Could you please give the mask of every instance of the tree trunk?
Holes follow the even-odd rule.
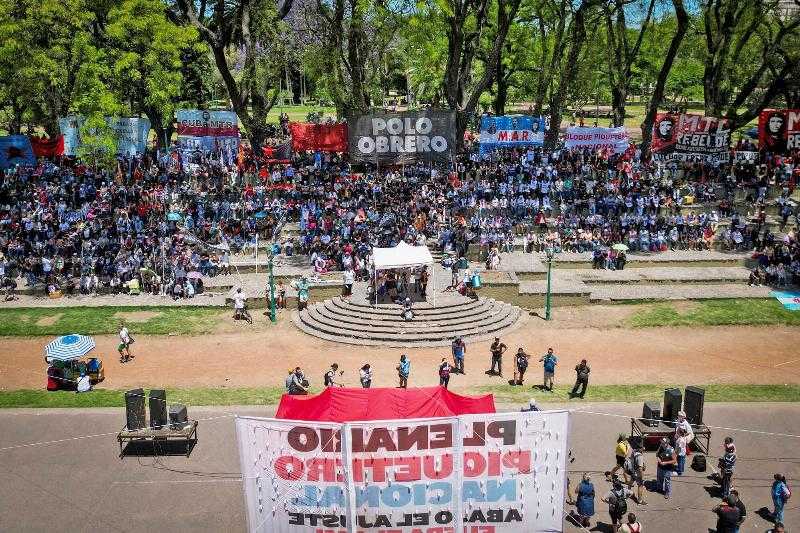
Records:
[[[547,90],[549,83],[549,74],[546,69],[548,55],[547,38],[546,28],[541,13],[536,13],[539,20],[539,33],[541,41],[542,54],[541,55],[541,68],[538,76],[534,100],[534,115],[541,115],[545,99],[547,95]]]
[[[641,127],[643,140],[641,146],[642,158],[646,160],[649,156],[652,137],[652,130],[658,108],[664,96],[665,85],[681,44],[689,27],[689,16],[684,6],[683,0],[672,0],[676,15],[677,23],[676,31],[673,36],[664,61],[659,72],[654,90],[649,103],[646,115]]]
[[[496,69],[496,80],[497,88],[493,102],[493,109],[496,116],[501,116],[505,114],[505,108],[507,101],[509,85],[509,80],[507,75],[506,68],[503,64],[501,57],[498,57]]]
[[[612,103],[612,118],[614,126],[617,127],[624,126],[625,113],[627,94],[626,88],[621,83],[616,86],[611,87]]]
[[[571,36],[571,42],[566,61],[561,70],[558,86],[551,92],[550,103],[550,127],[545,136],[545,146],[551,149],[556,147],[560,130],[562,107],[567,88],[574,80],[577,71],[578,57],[586,37],[585,20],[585,12],[592,0],[583,0],[576,12],[572,21]]]

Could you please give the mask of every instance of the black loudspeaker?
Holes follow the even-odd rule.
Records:
[[[688,386],[685,388],[684,405],[684,412],[685,410],[687,420],[693,425],[702,424],[703,419],[704,397],[704,389],[694,386]]]
[[[663,411],[663,420],[668,424],[677,420],[678,413],[681,409],[682,401],[682,394],[680,389],[674,388],[669,389],[665,389]]]
[[[129,390],[125,394],[126,418],[126,426],[128,430],[138,430],[146,427],[145,394],[142,388]]]
[[[659,403],[655,401],[647,401],[649,402],[644,402],[642,418],[643,418],[643,423],[648,426],[654,427],[658,426],[659,422],[661,418],[661,408]]]
[[[169,406],[169,424],[171,429],[178,430],[182,429],[188,421],[187,413],[187,409],[185,405],[177,404]]]
[[[152,389],[149,393],[150,425],[151,428],[156,429],[160,429],[168,424],[167,414],[166,392],[162,389]]]

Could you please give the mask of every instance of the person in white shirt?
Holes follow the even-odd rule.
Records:
[[[247,321],[252,325],[252,318],[246,308],[246,301],[247,297],[241,288],[237,288],[236,292],[233,296],[235,313],[233,318],[236,320],[243,319]]]
[[[118,347],[118,351],[120,355],[120,362],[123,363],[128,362],[135,357],[131,355],[130,346],[133,342],[128,329],[123,323],[120,323],[118,335],[120,340]]]
[[[363,388],[370,388],[373,375],[373,370],[369,364],[365,364],[365,365],[361,367],[359,374],[360,381]]]
[[[84,371],[80,376],[77,382],[77,388],[76,392],[78,393],[87,392],[91,391],[91,382],[89,377]]]

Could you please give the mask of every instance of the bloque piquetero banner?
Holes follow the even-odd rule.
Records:
[[[680,114],[658,113],[653,128],[651,149],[654,161],[703,161],[716,164],[728,162],[730,158],[730,144],[731,132],[729,120],[692,114]]]
[[[581,127],[568,127],[566,132],[565,141],[565,147],[569,149],[578,147],[589,148],[594,150],[605,149],[609,149],[618,154],[624,153],[628,148],[630,144],[629,136],[625,127],[608,128],[600,127]]]
[[[565,410],[527,413],[503,413],[430,419],[358,422],[342,424],[239,417],[236,422],[249,531],[263,533],[376,532],[411,533],[504,533],[561,531],[566,484],[568,414]]]
[[[350,158],[355,161],[383,164],[402,164],[420,161],[448,161],[455,147],[456,116],[454,111],[411,111],[405,112],[348,117],[349,148]]]
[[[113,131],[117,146],[117,153],[128,155],[141,154],[145,152],[151,123],[149,119],[142,117],[106,117],[106,122]],[[81,134],[80,129],[85,119],[80,116],[70,116],[59,119],[59,127],[64,139],[64,155],[73,156],[77,154],[77,150],[81,144]]]
[[[800,109],[763,110],[759,115],[758,130],[760,148],[774,154],[785,154],[793,150],[800,149]]]
[[[240,136],[237,114],[232,111],[214,111],[190,109],[183,109],[176,112],[178,141],[180,150],[210,152],[230,152],[234,154],[238,151]]]
[[[544,118],[540,116],[518,115],[511,115],[507,116],[482,116],[479,139],[481,153],[487,153],[502,148],[508,148],[534,146],[542,146],[544,142],[545,124]]]

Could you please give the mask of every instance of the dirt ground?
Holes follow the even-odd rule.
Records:
[[[509,346],[503,370],[511,371],[511,355],[519,346],[535,357],[530,368],[529,382],[539,381],[538,357],[551,345],[561,361],[555,380],[562,383],[572,381],[574,365],[585,357],[592,366],[592,384],[715,383],[800,384],[800,352],[798,348],[800,329],[783,326],[631,329],[620,326],[634,310],[632,305],[557,309],[555,320],[548,323],[533,315],[519,328],[501,339]],[[374,386],[394,386],[397,362],[401,353],[408,353],[412,362],[411,386],[421,386],[437,384],[437,367],[442,357],[449,356],[449,348],[403,349],[359,346],[334,343],[308,336],[295,328],[285,311],[276,325],[271,325],[259,313],[253,326],[225,319],[214,334],[199,336],[137,336],[135,323],[130,324],[136,343],[131,347],[136,360],[120,365],[116,352],[117,336],[98,336],[96,353],[104,361],[106,372],[105,388],[121,389],[135,386],[198,387],[249,387],[282,385],[288,369],[299,364],[317,387],[321,384],[322,374],[333,361],[346,371],[341,379],[345,385],[358,386],[358,368],[368,361],[375,369]],[[50,338],[0,338],[0,387],[7,389],[44,387],[43,349]],[[468,344],[465,376],[454,376],[450,386],[456,389],[472,385],[502,384],[502,378],[484,375],[489,363],[489,341]]]

